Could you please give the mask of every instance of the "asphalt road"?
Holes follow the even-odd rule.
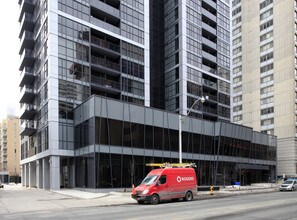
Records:
[[[242,220],[249,219],[267,219],[271,220],[292,219],[297,219],[297,191],[293,192],[274,192],[268,193],[240,195],[229,197],[211,199],[197,200],[189,202],[182,202],[184,201],[162,203],[158,205],[152,205],[148,204],[142,205],[135,203],[125,205],[107,206],[90,206],[86,205],[79,207],[74,207],[63,205],[63,201],[66,203],[69,198],[62,196],[58,197],[53,193],[36,190],[33,194],[31,190],[32,197],[38,198],[35,203],[30,204],[30,200],[19,200],[24,198],[26,192],[20,191],[3,191],[0,195],[0,203],[2,210],[0,217],[1,220],[12,219],[65,219],[81,219],[85,220],[92,219],[116,219],[145,220],[149,219],[160,220],[164,219],[168,220],[175,219],[238,219]],[[16,205],[20,205],[29,201],[25,205],[27,209],[15,212],[12,211],[4,212],[5,204],[5,198],[12,196],[16,200]],[[51,199],[53,204],[58,206],[44,207],[37,209],[41,197],[44,192],[49,194],[43,198],[44,200]],[[91,205],[92,199],[87,201]],[[35,206],[30,209],[30,205]],[[77,203],[85,201],[86,200],[82,200]]]

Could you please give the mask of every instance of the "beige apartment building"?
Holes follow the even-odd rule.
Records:
[[[287,175],[285,177],[297,176],[297,86],[296,82],[297,78],[297,7],[296,0],[232,0],[232,30],[233,72],[233,84],[232,121],[236,123],[248,126],[263,133],[272,134],[277,136],[277,176]]]
[[[18,182],[18,178],[20,177],[20,138],[19,134],[20,134],[19,118],[13,116],[9,116],[0,122],[0,172],[1,176],[0,177],[2,182],[7,182],[11,181],[14,182]]]

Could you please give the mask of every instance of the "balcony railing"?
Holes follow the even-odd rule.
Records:
[[[108,49],[114,51],[118,53],[120,53],[120,47],[117,45],[104,40],[93,36],[91,38],[91,43],[100,47]]]
[[[120,65],[116,63],[100,58],[93,56],[91,56],[91,62],[92,64],[102,66],[107,68],[110,69],[117,71],[120,71]]]
[[[21,131],[20,134],[26,136],[30,136],[34,133],[36,132],[36,122],[32,120],[27,120],[29,121],[24,121],[24,122],[21,127]]]
[[[36,107],[37,109],[36,105],[30,104],[25,104],[27,103],[21,105],[20,115],[20,119],[27,119],[29,120],[35,115],[36,111]]]
[[[212,114],[217,115],[217,109],[214,109],[209,107],[203,106],[203,112],[207,113],[211,113]]]
[[[217,74],[217,70],[210,67],[202,64],[202,69],[210,73]]]
[[[34,36],[33,32],[29,31],[27,31],[25,30],[22,35],[22,37],[20,41],[21,42],[21,46],[20,49],[19,54],[22,54],[24,48],[27,48],[32,49],[34,45]]]
[[[95,76],[92,76],[91,79],[92,79],[92,83],[97,84],[99,85],[107,88],[111,88],[115,89],[120,90],[120,83],[116,82],[103,78]]]
[[[212,88],[217,89],[217,83],[211,81],[206,79],[203,79],[203,84],[207,86]]]

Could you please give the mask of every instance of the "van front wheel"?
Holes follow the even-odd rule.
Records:
[[[151,197],[150,202],[151,204],[155,205],[159,203],[159,196],[157,194],[153,194]]]
[[[183,200],[186,201],[191,201],[193,199],[193,195],[191,191],[188,191],[185,196]]]

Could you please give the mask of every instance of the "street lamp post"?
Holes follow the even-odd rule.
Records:
[[[205,102],[205,98],[206,97],[202,96],[199,98],[194,102],[189,110],[186,115],[182,116],[183,115],[179,115],[179,163],[182,163],[182,120],[187,117],[193,108],[196,103],[200,101],[202,102],[200,103],[204,103]]]

